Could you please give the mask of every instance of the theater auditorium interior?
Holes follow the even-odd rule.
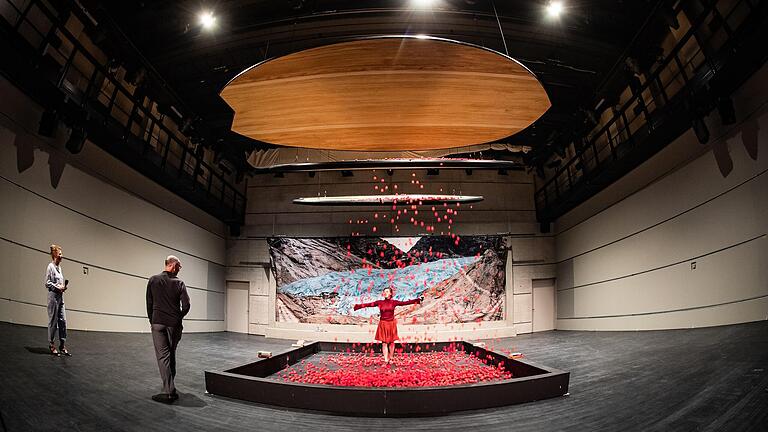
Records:
[[[429,430],[768,431],[768,1],[762,0],[0,0],[0,390],[0,431]]]

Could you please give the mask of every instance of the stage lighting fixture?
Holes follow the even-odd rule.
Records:
[[[224,173],[228,175],[229,175],[236,171],[235,167],[229,160],[225,158],[221,154],[220,158],[221,158],[217,164],[220,170]],[[216,157],[216,155],[214,155],[214,160]],[[219,154],[221,153],[220,151]]]
[[[38,135],[49,137],[53,137],[58,123],[58,117],[57,113],[53,110],[45,110],[42,115],[39,123],[38,130]]]
[[[430,176],[435,176],[439,175],[439,169],[428,169],[426,174]]]
[[[636,104],[633,109],[635,116],[639,116],[646,108],[644,101],[641,97],[639,97]]]
[[[190,118],[186,118],[182,123],[181,128],[180,126],[179,132],[186,135],[186,134],[190,129],[192,125],[192,119]]]
[[[204,29],[210,30],[214,27],[216,22],[216,18],[211,11],[203,11],[199,16],[199,21],[201,25]]]
[[[627,80],[628,80],[628,84],[630,88],[635,94],[640,93],[640,92],[642,88],[642,83],[638,76],[633,73],[630,73]]]
[[[125,75],[125,81],[137,87],[141,85],[144,81],[146,77],[146,70],[142,67],[137,67],[128,70]]]
[[[736,123],[736,118],[735,109],[732,101],[730,97],[719,98],[717,108],[723,125],[730,125]]]
[[[563,2],[559,1],[554,0],[556,1],[552,1],[546,6],[547,14],[551,17],[557,17],[562,13],[563,9]]]
[[[673,9],[671,8],[663,8],[662,13],[663,18],[667,24],[671,29],[678,30],[680,27],[679,21]]]
[[[556,169],[560,167],[562,163],[562,159],[556,159],[546,164],[546,167],[550,169]]]
[[[582,112],[584,112],[584,122],[587,127],[591,129],[598,125],[598,115],[594,110],[586,109]],[[598,106],[599,107],[605,99],[602,99]]]
[[[703,119],[697,117],[693,119],[692,123],[692,127],[696,136],[701,144],[706,144],[710,138],[710,134],[708,129]]]
[[[341,173],[342,177],[353,177],[353,172],[350,170],[342,170]]]
[[[77,154],[80,153],[84,145],[86,138],[86,134],[83,128],[76,127],[72,129],[69,137],[65,145],[66,149],[73,154]]]

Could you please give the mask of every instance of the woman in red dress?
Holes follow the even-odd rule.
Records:
[[[390,359],[394,354],[394,342],[399,339],[397,331],[397,322],[394,317],[394,311],[396,306],[409,305],[422,302],[423,297],[406,301],[400,301],[392,299],[392,290],[386,287],[383,291],[384,299],[375,301],[370,303],[354,304],[354,310],[369,307],[378,307],[380,311],[380,319],[375,336],[375,340],[382,342],[382,350],[385,363],[389,363]]]

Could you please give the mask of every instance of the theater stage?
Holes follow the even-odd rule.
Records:
[[[717,430],[768,430],[768,322],[699,329],[642,332],[547,332],[493,341],[495,347],[523,352],[530,360],[570,372],[570,396],[501,408],[463,412],[441,417],[403,418],[357,418],[281,409],[205,395],[203,371],[231,368],[254,360],[259,349],[278,353],[289,350],[291,342],[230,333],[186,334],[180,343],[177,385],[182,398],[171,407],[153,402],[149,396],[159,391],[160,382],[149,334],[131,334],[72,331],[70,335],[72,358],[54,358],[46,353],[45,329],[0,323],[0,383],[0,409],[4,430],[133,430],[137,431],[198,430],[372,430],[405,429],[414,430],[457,429],[481,431],[494,430]]]

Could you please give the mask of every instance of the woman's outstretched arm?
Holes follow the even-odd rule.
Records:
[[[353,308],[355,310],[362,309],[360,308],[374,307],[378,306],[378,301],[374,301],[374,302],[367,303],[355,304]]]
[[[395,306],[409,305],[413,304],[420,303],[423,301],[423,296],[418,298],[405,301],[394,300],[395,304]]]

